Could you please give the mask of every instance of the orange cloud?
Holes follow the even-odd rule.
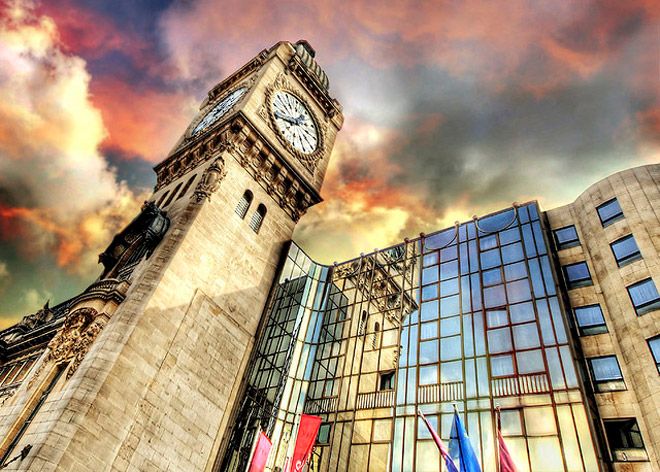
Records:
[[[94,256],[88,253],[101,247],[137,207],[136,196],[117,180],[98,150],[107,134],[100,112],[89,99],[89,76],[82,58],[66,54],[58,47],[56,27],[51,18],[33,13],[30,2],[16,1],[11,3],[10,14],[0,17],[0,95],[6,98],[0,102],[0,225],[3,239],[27,258],[54,254],[58,265],[72,271],[89,274],[96,272]]]
[[[124,154],[140,156],[153,162],[158,162],[164,159],[195,113],[197,106],[196,100],[187,94],[176,92],[171,93],[142,88],[137,90],[131,84],[114,79],[95,80],[91,85],[92,102],[100,110],[108,130],[108,137],[103,143],[105,147],[120,149]]]

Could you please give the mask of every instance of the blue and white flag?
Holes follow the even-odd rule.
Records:
[[[476,455],[473,449],[460,418],[457,412],[455,412],[451,433],[449,445],[449,453],[458,466],[459,472],[482,472]]]

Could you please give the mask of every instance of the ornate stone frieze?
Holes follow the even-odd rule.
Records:
[[[414,266],[414,262],[406,262],[405,247],[384,256],[391,264],[385,265],[377,259],[384,252],[377,252],[353,261],[335,267],[333,271],[333,280],[336,282],[343,278],[349,279],[365,298],[370,299],[377,311],[383,313],[388,320],[395,326],[400,326],[401,320],[415,309],[417,305],[413,299],[407,295],[402,285],[396,282],[397,278],[405,280],[410,284]]]
[[[32,376],[28,384],[28,389],[34,384],[46,367],[68,361],[69,365],[66,378],[70,378],[75,372],[92,344],[107,322],[107,315],[98,312],[90,307],[83,307],[72,312],[68,315],[63,325],[47,347],[47,351],[38,369]]]
[[[205,171],[192,196],[190,197],[197,203],[201,203],[205,200],[211,201],[211,195],[216,192],[227,173],[225,162],[222,157],[218,157],[214,161]]]
[[[225,128],[211,133],[193,147],[184,149],[168,158],[164,163],[156,167],[158,179],[157,189],[168,184],[214,156],[223,153],[222,158],[233,157],[276,202],[296,221],[306,212],[307,208],[320,201],[318,194],[304,186],[300,180],[290,172],[285,164],[270,148],[250,125],[242,117],[237,117]]]

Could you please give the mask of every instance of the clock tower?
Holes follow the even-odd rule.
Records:
[[[99,258],[105,268],[95,287],[121,283],[113,303],[101,303],[91,295],[77,305],[12,401],[12,413],[2,419],[0,436],[5,436],[0,452],[7,455],[30,443],[33,451],[17,466],[19,470],[212,470],[241,390],[240,385],[284,247],[300,217],[321,199],[319,194],[335,138],[343,122],[341,107],[329,94],[329,80],[314,58],[315,52],[306,41],[276,43],[210,90],[197,115],[165,160],[156,166],[157,185],[141,214],[115,239]]]

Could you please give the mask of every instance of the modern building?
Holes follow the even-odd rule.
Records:
[[[291,240],[292,229],[308,207],[320,201],[319,193],[335,137],[342,124],[341,106],[330,96],[328,78],[315,61],[313,48],[303,41],[279,43],[259,55],[209,92],[200,112],[157,171],[157,187],[142,211],[101,253],[102,274],[85,292],[53,307],[47,306],[0,333],[0,464],[8,470],[57,471],[245,471],[259,430],[265,431],[273,442],[267,471],[281,471],[292,454],[300,414],[309,413],[323,418],[308,470],[420,472],[442,470],[437,449],[416,413],[420,409],[446,441],[453,412],[459,410],[484,471],[496,471],[496,411],[500,412],[503,435],[520,471],[651,471],[660,469],[660,258],[660,164],[622,171],[590,187],[572,204],[543,213],[536,202],[520,204],[332,266],[315,263]]]

